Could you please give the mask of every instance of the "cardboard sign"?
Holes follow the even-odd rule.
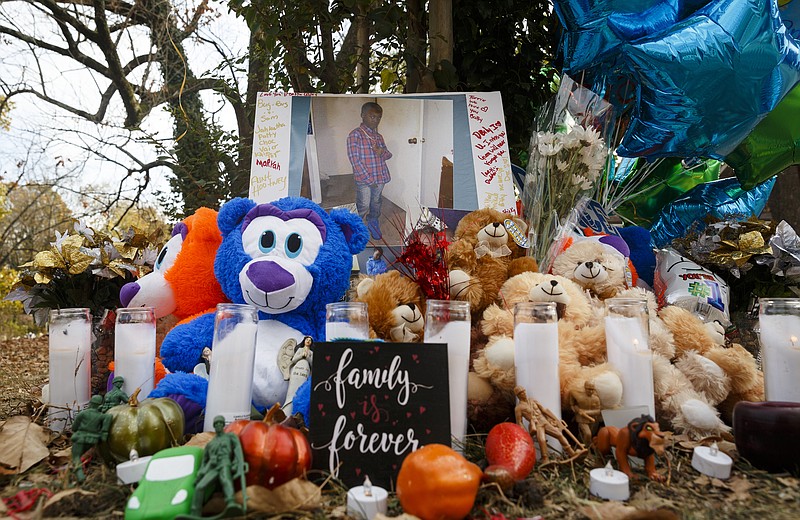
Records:
[[[506,128],[501,96],[498,91],[476,94],[467,94],[468,117],[473,156],[473,163],[476,170],[478,202],[480,208],[488,207],[510,214],[516,214],[516,209]]]
[[[450,427],[447,349],[445,344],[411,344],[372,342],[315,343],[310,406],[310,431],[314,468],[330,472],[350,487],[363,484],[366,474],[374,484],[391,490],[405,455],[426,444],[437,443],[450,444]]]

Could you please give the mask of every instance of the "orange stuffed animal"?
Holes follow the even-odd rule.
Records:
[[[222,237],[217,225],[217,212],[209,208],[201,207],[192,215],[177,224],[173,230],[172,236],[159,253],[153,271],[137,281],[126,284],[120,289],[120,300],[123,307],[154,307],[156,319],[172,315],[183,323],[199,314],[214,311],[217,303],[228,302],[214,274],[214,260]],[[164,369],[158,359],[156,365],[156,383],[164,376]]]

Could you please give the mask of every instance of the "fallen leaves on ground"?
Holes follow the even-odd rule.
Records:
[[[259,486],[247,486],[247,510],[275,514],[300,510],[312,510],[321,506],[321,491],[319,487],[308,481],[296,478],[272,490]],[[237,495],[237,500],[241,502],[241,491]]]
[[[637,508],[615,501],[608,501],[600,503],[594,503],[578,508],[581,513],[591,520],[617,520],[623,518],[628,515],[637,512]]]
[[[22,473],[49,455],[47,444],[49,438],[41,426],[32,422],[30,417],[22,416],[15,416],[6,421],[0,433],[0,463],[6,466],[8,470],[17,473]]]
[[[751,498],[749,490],[755,486],[747,479],[735,476],[725,483],[725,487],[733,492],[730,496],[726,497],[726,500],[731,501],[745,501]]]

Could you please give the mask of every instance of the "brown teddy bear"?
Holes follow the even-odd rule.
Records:
[[[473,322],[478,323],[485,308],[495,301],[500,287],[509,277],[524,271],[537,271],[537,264],[532,257],[525,256],[526,250],[519,246],[513,236],[526,237],[527,227],[522,220],[489,208],[483,208],[471,212],[460,220],[454,233],[454,241],[448,246],[446,258],[450,276],[450,298],[469,302]]]
[[[356,290],[357,296],[356,301],[365,302],[368,306],[368,316],[370,327],[370,337],[393,342],[422,342],[424,326],[425,303],[423,294],[418,284],[398,271],[393,270],[378,275],[373,278],[365,278],[359,282]]]

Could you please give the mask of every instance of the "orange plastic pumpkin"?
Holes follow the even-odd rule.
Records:
[[[461,455],[445,445],[439,444],[429,444],[408,455],[403,462],[397,478],[396,492],[401,505],[405,512],[416,516],[423,520],[460,520],[466,517],[472,509],[480,485],[482,472],[478,466],[468,461]]]
[[[226,427],[225,431],[234,433],[239,437],[245,459],[250,467],[246,477],[247,485],[258,485],[273,489],[295,478],[303,476],[311,466],[311,448],[305,436],[300,430],[273,422],[272,417],[278,407],[273,407],[263,421],[237,420]]]

